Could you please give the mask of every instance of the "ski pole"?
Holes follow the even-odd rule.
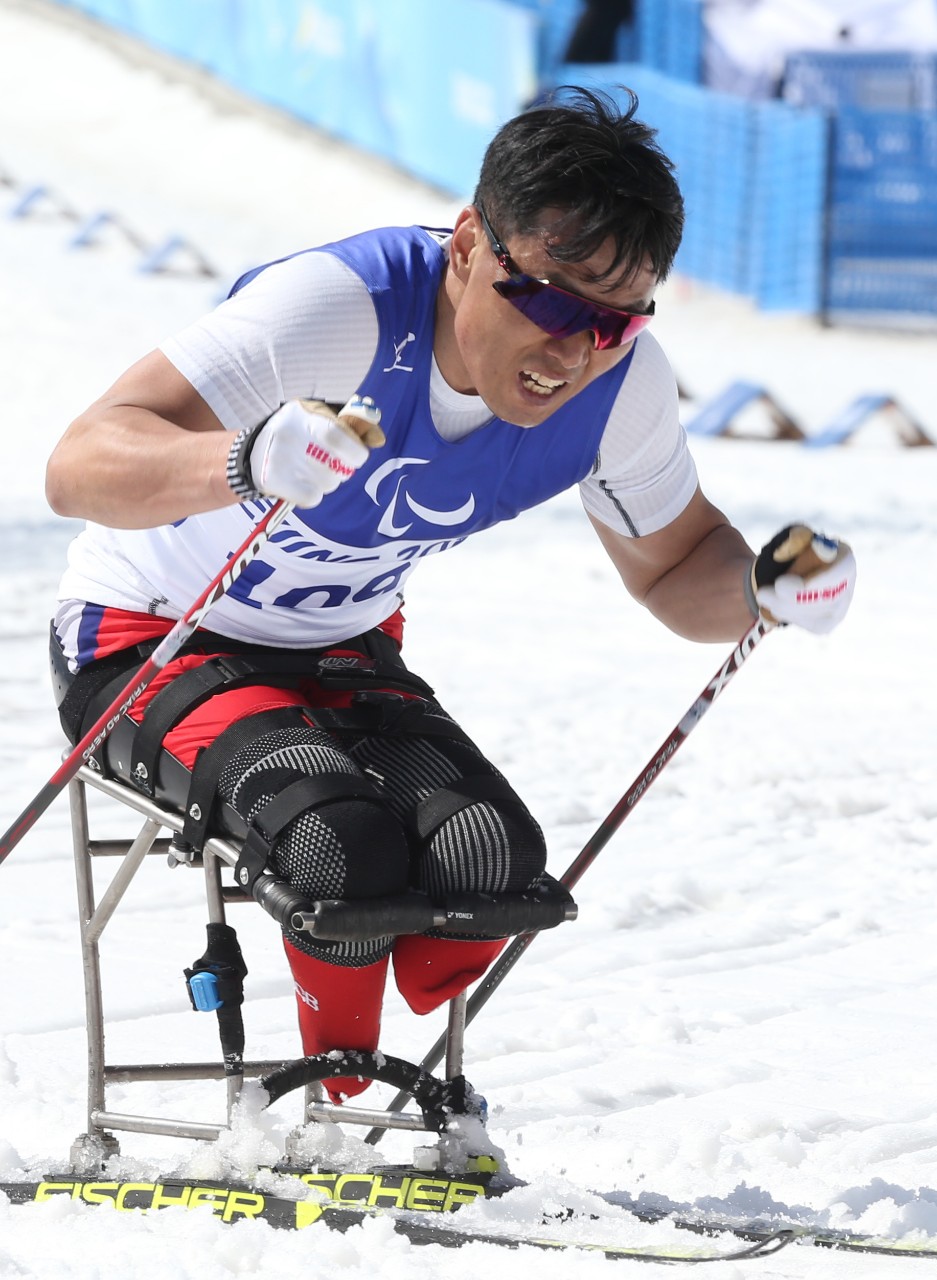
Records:
[[[161,669],[168,664],[211,609],[250,563],[255,560],[275,530],[292,510],[292,504],[279,500],[272,506],[197,599],[160,642],[155,650],[64,760],[62,764],[0,839],[0,865],[86,762],[108,737],[121,718],[137,700]]]
[[[774,624],[759,618],[742,637],[723,664],[603,821],[558,882],[568,890],[572,889],[634,808],[720,694]],[[519,935],[490,969],[467,1002],[465,1022],[467,1027],[539,934],[532,932]],[[444,1032],[419,1064],[423,1070],[431,1072],[443,1058],[448,1037]],[[370,1129],[364,1140],[374,1146],[386,1130],[380,1127]],[[397,1110],[408,1099],[406,1092],[401,1092],[388,1104],[387,1111]]]
[[[167,665],[211,609],[261,551],[275,531],[292,510],[294,504],[278,498],[198,598],[161,641],[151,655],[67,757],[59,768],[0,839],[0,864],[85,763],[107,738],[120,719],[141,695],[157,673]],[[355,395],[342,407],[337,409],[336,416],[370,447],[379,447],[384,438],[378,427],[380,412],[370,398]]]

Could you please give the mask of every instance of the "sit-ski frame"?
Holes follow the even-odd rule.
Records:
[[[193,854],[180,839],[185,819],[124,784],[104,777],[95,768],[84,765],[68,785],[77,886],[88,1045],[87,1130],[77,1138],[71,1149],[71,1165],[76,1172],[92,1172],[119,1149],[114,1130],[214,1141],[229,1127],[245,1076],[291,1075],[291,1081],[270,1097],[278,1097],[289,1088],[304,1062],[246,1061],[232,1075],[222,1061],[208,1062],[110,1065],[106,1061],[99,940],[147,855],[163,854],[171,864],[203,867],[209,924],[226,924],[226,904],[253,901],[252,895],[236,884],[223,885],[222,868],[234,868],[241,857],[237,845],[225,839],[209,838],[200,854]],[[106,1107],[107,1084],[160,1080],[192,1081],[224,1078],[227,1082],[227,1125],[115,1112]],[[438,1082],[407,1063],[391,1060],[420,1080],[416,1089],[405,1086],[388,1109],[379,1111],[330,1103],[317,1082],[305,1083],[304,1120],[369,1126],[369,1142],[386,1129],[440,1132],[427,1111],[422,1085],[428,1082],[431,1105],[439,1106]],[[134,840],[100,840],[91,838],[86,790],[89,786],[143,816],[144,823]],[[465,1083],[461,1076],[466,1022],[466,993],[450,1001],[445,1044],[445,1081]],[[99,902],[95,902],[93,859],[108,856],[122,859]],[[409,1093],[420,1103],[422,1114],[392,1109]],[[557,885],[567,905],[560,904],[560,919],[575,919],[576,910],[571,898]],[[332,1069],[326,1075],[352,1074]],[[169,838],[158,836],[163,829],[172,833]]]

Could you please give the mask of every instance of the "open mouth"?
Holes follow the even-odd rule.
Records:
[[[523,370],[520,375],[521,382],[525,389],[535,394],[545,398],[549,397],[566,384],[565,380],[552,379],[543,374],[527,370]]]

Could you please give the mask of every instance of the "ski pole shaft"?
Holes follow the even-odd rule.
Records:
[[[572,889],[631,812],[683,743],[773,625],[759,618],[742,637],[719,669],[598,828],[560,879],[560,883],[568,890]],[[538,934],[534,932],[518,935],[492,967],[467,1001],[465,1025],[469,1024],[498,988]],[[430,1073],[444,1057],[447,1036],[442,1034],[419,1065]],[[374,1146],[385,1131],[378,1127],[368,1131],[365,1141]],[[397,1110],[407,1099],[407,1093],[399,1093],[388,1106],[389,1111]]]
[[[211,609],[252,561],[256,559],[274,531],[292,510],[292,505],[280,499],[272,506],[199,597],[160,642],[152,654],[64,760],[62,764],[0,839],[0,865],[91,756],[105,741],[121,718],[137,700],[161,669],[168,664]]]

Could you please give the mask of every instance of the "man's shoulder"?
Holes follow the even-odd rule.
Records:
[[[445,246],[451,233],[447,230],[414,225],[380,227],[360,232],[345,238],[304,248],[249,268],[236,281],[228,294],[232,296],[261,278],[269,285],[279,285],[297,280],[327,284],[332,277],[337,281],[350,274],[367,280],[374,276],[377,266],[412,268],[413,262],[424,262],[430,270],[436,270],[445,252]]]
[[[636,340],[632,369],[642,376],[660,380],[666,384],[676,381],[670,361],[660,342],[650,329],[646,329]]]
[[[633,412],[636,407],[642,405],[659,412],[668,409],[676,409],[678,401],[677,380],[669,359],[656,337],[648,331],[644,331],[636,341],[632,359],[626,376],[621,385],[616,404],[627,403]]]
[[[367,231],[320,246],[323,252],[335,256],[369,281],[375,283],[396,280],[401,274],[409,278],[424,274],[435,279],[445,259],[445,246],[451,233],[445,230],[413,225],[409,226],[386,226]]]

